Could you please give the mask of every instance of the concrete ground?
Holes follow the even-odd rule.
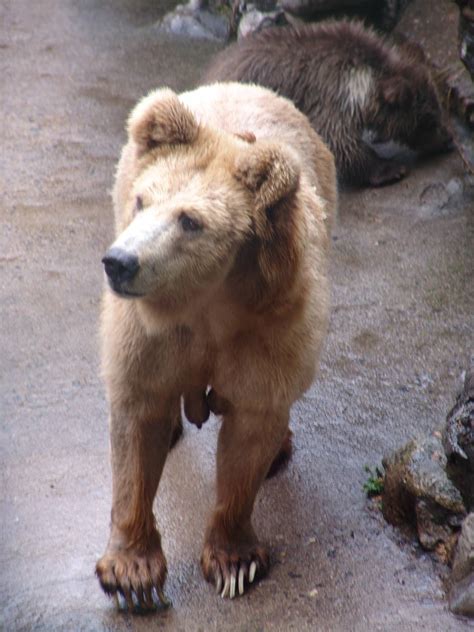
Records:
[[[217,420],[210,420],[201,431],[187,425],[185,437],[167,461],[156,510],[170,569],[166,590],[175,607],[147,618],[118,614],[100,590],[92,569],[107,540],[111,492],[106,404],[98,373],[97,325],[102,282],[101,256],[112,238],[112,215],[109,194],[127,112],[145,91],[165,83],[178,91],[193,85],[215,45],[169,41],[150,27],[170,3],[135,0],[7,0],[0,5],[1,146],[0,317],[0,453],[0,629],[5,630],[73,631],[172,630],[462,631],[471,626],[447,611],[441,568],[410,541],[385,524],[363,495],[364,464],[377,465],[383,455],[416,434],[429,432],[441,423],[453,401],[473,340],[472,259],[473,197],[460,160],[454,153],[423,164],[403,182],[387,188],[343,195],[334,241],[332,273],[333,299],[332,319],[319,379],[292,411],[296,450],[288,469],[263,486],[254,516],[257,530],[270,545],[274,563],[268,578],[243,598],[225,602],[202,580],[198,562],[206,515],[212,503]],[[456,24],[433,24],[434,38],[449,27],[454,34]]]

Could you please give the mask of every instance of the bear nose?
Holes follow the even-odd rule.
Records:
[[[443,147],[446,152],[449,152],[455,149],[455,145],[454,140],[452,136],[449,132],[446,132],[444,139],[444,143]]]
[[[132,280],[138,271],[139,269],[139,261],[137,256],[119,248],[113,246],[105,255],[102,260],[107,275],[112,282],[118,284]]]

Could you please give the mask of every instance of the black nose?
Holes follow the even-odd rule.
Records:
[[[455,149],[455,143],[453,137],[449,134],[447,134],[444,142],[444,146],[443,147],[444,151],[449,152]]]
[[[443,126],[439,130],[437,135],[438,137],[438,143],[439,151],[443,152],[444,151],[448,152],[454,150],[455,146],[453,137],[450,131]]]
[[[113,283],[120,284],[133,279],[139,269],[139,261],[137,256],[119,248],[114,247],[109,250],[102,259],[106,274]]]

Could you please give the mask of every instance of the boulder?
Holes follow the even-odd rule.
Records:
[[[437,432],[430,436],[412,440],[390,456],[383,459],[385,474],[383,497],[383,515],[390,523],[399,526],[405,523],[415,524],[421,545],[429,550],[436,549],[440,544],[450,550],[454,541],[452,535],[457,531],[466,512],[462,496],[457,488],[448,477],[446,470],[447,460],[441,440],[441,433]]]
[[[443,443],[448,459],[447,471],[449,476],[460,490],[469,511],[474,511],[474,363],[466,372],[463,387],[457,398],[456,403],[448,414],[446,424],[443,433]]]
[[[456,403],[448,414],[446,425],[443,435],[443,443],[446,453],[450,457],[459,457],[463,459],[470,470],[474,471],[474,365],[471,365],[465,375],[463,388],[457,397]]]
[[[459,27],[460,53],[460,57],[470,74],[473,81],[474,79],[474,0],[457,0],[457,3],[460,5],[461,11]]]
[[[326,12],[337,11],[348,8],[370,6],[373,4],[372,0],[280,0],[281,7],[290,14],[300,17],[314,17]]]
[[[265,28],[288,24],[284,12],[280,9],[269,11],[263,11],[254,6],[250,5],[240,19],[238,30],[238,39],[245,37],[251,33],[260,31]]]
[[[457,614],[474,617],[474,513],[470,513],[464,521],[462,527],[462,531],[458,541],[454,559],[452,572],[450,581],[451,585],[449,596],[449,602],[451,611]]]
[[[223,2],[222,7],[218,12],[216,7],[208,6],[208,3],[201,0],[192,0],[186,4],[178,4],[173,11],[166,14],[156,25],[159,30],[176,36],[188,38],[217,40],[218,41],[226,41],[230,34],[231,12]]]
[[[300,19],[309,20],[320,19],[333,16],[337,17],[350,16],[367,17],[381,27],[388,30],[392,29],[398,20],[402,12],[411,0],[280,0],[280,6],[290,15]]]

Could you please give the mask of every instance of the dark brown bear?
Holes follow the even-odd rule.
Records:
[[[401,147],[425,155],[449,149],[451,138],[443,123],[443,117],[437,91],[427,66],[411,46],[397,45],[354,21],[329,21],[307,26],[268,29],[250,36],[222,51],[205,74],[204,82],[227,80],[256,83],[270,88],[292,100],[298,108],[308,116],[314,128],[328,144],[335,156],[339,179],[342,183],[377,186],[399,180],[406,172],[406,167],[387,156]]]

